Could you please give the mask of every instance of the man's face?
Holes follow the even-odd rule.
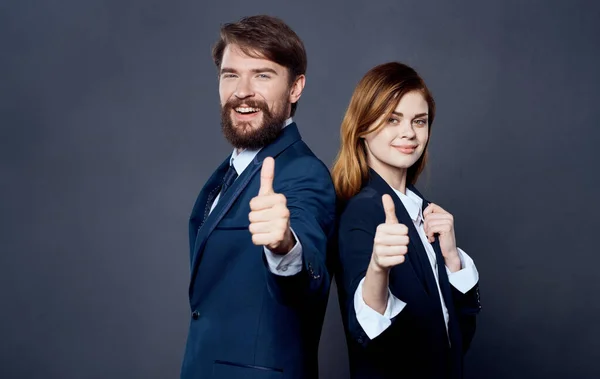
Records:
[[[296,102],[299,98],[304,84],[303,75],[290,85],[289,73],[287,68],[269,60],[251,57],[243,53],[237,45],[231,44],[225,48],[222,60],[219,79],[219,90],[222,109],[222,118],[221,122],[225,138],[237,149],[257,149],[269,144],[275,140],[279,134],[285,121],[289,116],[292,102]]]

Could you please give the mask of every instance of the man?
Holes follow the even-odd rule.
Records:
[[[189,287],[191,319],[181,378],[318,378],[317,351],[330,283],[326,262],[327,241],[333,232],[335,213],[335,192],[326,166],[316,157],[302,140],[292,117],[305,84],[306,56],[303,44],[296,34],[280,20],[269,16],[252,16],[222,27],[220,38],[213,49],[213,58],[218,69],[223,133],[235,150],[215,171],[199,194],[190,218],[191,282]]]

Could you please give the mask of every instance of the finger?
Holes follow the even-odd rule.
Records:
[[[274,242],[274,238],[272,233],[259,233],[255,234],[252,234],[252,241],[255,245],[260,246],[265,246],[270,245]]]
[[[270,220],[271,218],[270,212],[267,211],[269,210],[253,210],[248,214],[248,218],[250,222],[250,223],[254,223],[263,222]]]
[[[286,206],[287,200],[283,194],[270,194],[272,195],[255,196],[250,202],[250,207],[251,211],[258,211],[273,208],[278,206],[282,206],[287,208]]]
[[[277,246],[284,240],[285,231],[280,228],[276,227],[269,230],[271,231],[264,233],[260,233],[252,234],[252,240],[255,245],[260,245],[269,247],[270,246]]]
[[[273,189],[273,185],[275,164],[274,159],[270,157],[268,157],[263,160],[261,171],[259,195],[266,195],[274,193]]]
[[[405,256],[403,255],[397,255],[399,256],[394,256],[382,257],[378,259],[378,264],[383,267],[392,267],[400,264],[404,262],[405,260]]]
[[[381,224],[377,227],[376,234],[378,233],[383,235],[387,234],[394,235],[408,235],[408,227],[407,227],[403,224],[389,224],[385,223],[387,224]]]
[[[430,243],[433,243],[435,240],[435,235],[440,235],[445,234],[451,232],[452,228],[452,225],[451,225],[446,222],[442,222],[444,223],[439,223],[430,225],[427,227],[426,234]]]
[[[403,255],[407,253],[408,249],[407,250],[407,246],[377,246],[375,250],[376,255],[380,257],[391,256]]]
[[[376,245],[395,246],[407,246],[409,243],[409,237],[406,235],[389,235],[385,234],[387,235],[376,236],[374,241]]]
[[[448,213],[443,208],[438,205],[433,203],[429,203],[429,204],[425,209],[423,212],[423,214],[424,216],[431,213]]]
[[[447,233],[451,231],[451,225],[450,225],[446,223],[437,223],[429,225],[428,229],[427,234],[436,234]]]
[[[390,195],[386,194],[382,196],[382,201],[386,217],[385,223],[388,224],[397,224],[398,220],[395,211],[395,206],[393,201]]]
[[[423,217],[425,221],[432,220],[446,220],[451,221],[453,220],[453,216],[449,213],[429,213]]]
[[[440,215],[431,214],[424,220],[424,224],[423,224],[425,232],[427,233],[428,229],[433,225],[446,224],[451,226],[453,225],[453,221],[452,216],[448,214],[446,215],[442,215],[439,218]]]
[[[273,222],[268,221],[266,222],[252,222],[249,226],[249,230],[251,234],[258,234],[267,233],[267,234],[272,232],[276,226]]]
[[[285,213],[275,207],[270,207],[268,208],[258,210],[254,210],[249,213],[248,218],[251,223],[266,222],[280,218],[285,217]]]
[[[434,232],[431,231],[431,229],[428,224],[424,223],[424,230],[426,235],[429,242],[429,243],[433,243],[435,239],[434,238]]]

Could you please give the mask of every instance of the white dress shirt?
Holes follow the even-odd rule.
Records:
[[[296,240],[295,246],[285,255],[276,254],[264,247],[265,256],[267,260],[270,271],[276,275],[285,276],[291,276],[300,272],[302,268],[302,246],[299,240],[293,230],[291,230]],[[249,165],[260,150],[249,150],[245,149],[238,153],[237,149],[234,149],[230,160],[230,165],[233,165],[239,177]],[[211,207],[210,212],[212,212],[220,198],[220,192],[215,199]],[[288,118],[284,124],[284,128],[292,123],[292,118]]]
[[[359,284],[354,296],[354,304],[357,320],[369,338],[373,339],[379,335],[391,325],[391,319],[399,314],[407,304],[393,295],[389,289],[386,310],[381,314],[368,306],[362,297],[363,278]],[[422,210],[423,199],[407,188],[406,195],[394,189],[394,191],[400,199],[412,220],[425,249],[435,277],[440,298],[446,326],[448,329],[449,315],[440,289],[436,256],[433,248],[429,242],[424,229]],[[461,263],[461,270],[453,273],[446,267],[450,284],[462,293],[466,293],[477,284],[479,278],[478,272],[472,259],[462,250],[458,247],[458,252]]]

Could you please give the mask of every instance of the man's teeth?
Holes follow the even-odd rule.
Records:
[[[235,108],[236,112],[243,113],[251,113],[258,112],[259,110],[258,108],[244,107],[237,107],[239,108]]]

